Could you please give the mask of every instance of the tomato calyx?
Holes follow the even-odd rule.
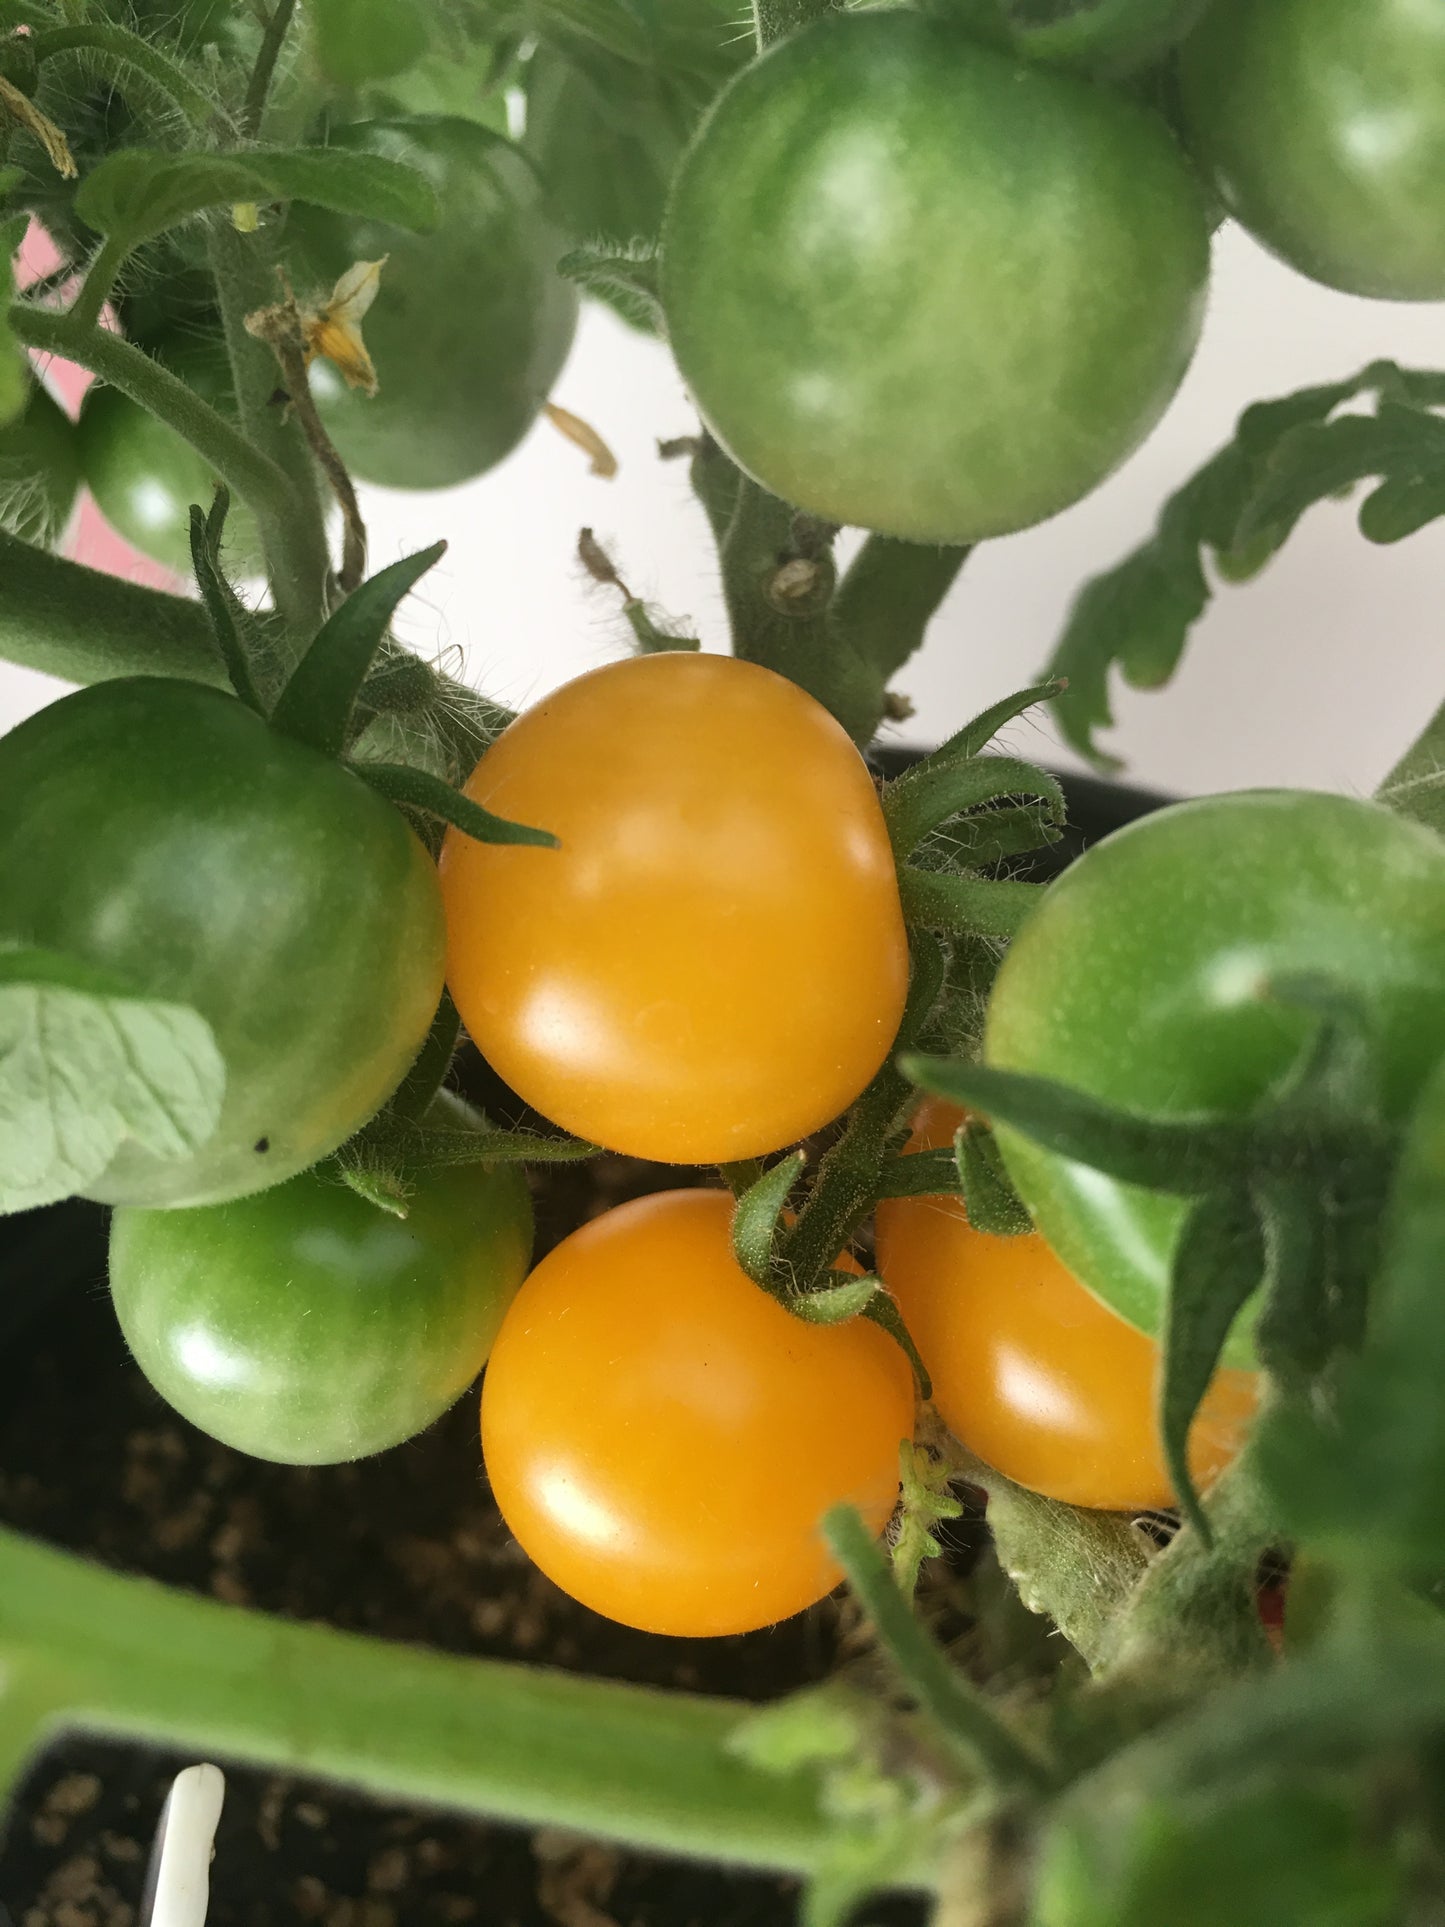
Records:
[[[1322,978],[1283,978],[1260,986],[1261,998],[1304,1009],[1317,1021],[1293,1068],[1245,1118],[1219,1113],[1179,1119],[1129,1112],[1047,1079],[914,1055],[903,1058],[903,1069],[923,1088],[981,1111],[1056,1154],[1128,1183],[1194,1200],[1173,1254],[1165,1325],[1161,1431],[1168,1469],[1185,1514],[1208,1544],[1209,1530],[1185,1456],[1188,1432],[1238,1315],[1259,1296],[1254,1332],[1260,1359],[1286,1396],[1308,1397],[1337,1359],[1363,1342],[1367,1296],[1401,1139],[1379,1114],[1368,1017],[1346,990]]]

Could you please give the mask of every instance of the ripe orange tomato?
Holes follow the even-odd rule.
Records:
[[[806,1325],[769,1298],[736,1264],[731,1246],[732,1199],[723,1192],[688,1190],[652,1195],[613,1209],[571,1235],[534,1270],[507,1314],[484,1376],[481,1413],[482,1445],[494,1496],[511,1531],[534,1562],[573,1598],[617,1621],[653,1633],[699,1636],[751,1631],[800,1611],[828,1593],[841,1577],[817,1530],[822,1514],[841,1501],[856,1504],[873,1531],[882,1531],[897,1499],[899,1445],[913,1430],[912,1374],[895,1343],[862,1319],[830,1327]]]
[[[909,961],[895,868],[879,802],[865,763],[841,727],[811,696],[772,671],[734,658],[678,652],[632,658],[583,675],[515,721],[480,762],[465,791],[477,803],[555,832],[558,851],[485,845],[450,832],[440,858],[448,925],[448,981],[469,1033],[499,1074],[536,1109],[565,1128],[614,1150],[663,1162],[720,1162],[773,1152],[833,1119],[858,1095],[885,1059],[903,1010]]]
[[[932,1378],[935,1404],[955,1435],[981,1458],[1021,1486],[1076,1505],[1121,1510],[1166,1507],[1175,1501],[1158,1438],[1155,1412],[1158,1345],[1099,1301],[1067,1271],[1038,1233],[999,1239],[973,1230],[957,1198],[883,1200],[877,1210],[878,1262]],[[1257,1402],[1255,1374],[1226,1368],[1218,1373],[1190,1433],[1190,1464],[1196,1484],[1206,1488],[1240,1446]],[[949,1145],[962,1115],[941,1100],[927,1100],[917,1115],[911,1149]]]

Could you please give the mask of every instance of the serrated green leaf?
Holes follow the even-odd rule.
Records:
[[[1439,374],[1376,361],[1353,377],[1250,406],[1240,417],[1235,437],[1165,503],[1152,536],[1119,564],[1083,585],[1049,667],[1069,684],[1053,705],[1064,738],[1103,768],[1118,766],[1097,747],[1096,733],[1112,723],[1109,678],[1116,669],[1132,687],[1157,688],[1177,670],[1191,630],[1214,594],[1204,563],[1212,557],[1221,579],[1241,581],[1255,574],[1275,554],[1308,507],[1375,474],[1390,486],[1368,514],[1367,532],[1382,540],[1396,539],[1422,525],[1438,466],[1445,423],[1427,411],[1442,404],[1445,382]],[[1335,416],[1336,411],[1364,394],[1375,397],[1376,413]]]
[[[1257,1210],[1246,1188],[1240,1187],[1200,1198],[1184,1222],[1175,1253],[1162,1337],[1164,1373],[1160,1410],[1160,1429],[1166,1464],[1182,1510],[1208,1545],[1211,1530],[1198,1499],[1189,1469],[1187,1448],[1190,1426],[1214,1375],[1236,1317],[1262,1283],[1265,1266],[1264,1237]]]
[[[213,207],[296,199],[337,211],[423,232],[433,228],[440,217],[434,188],[417,170],[385,157],[336,148],[172,154],[132,147],[107,155],[82,182],[75,195],[75,211],[93,229],[133,247]]]
[[[754,1181],[737,1199],[732,1224],[732,1245],[739,1267],[756,1283],[765,1287],[773,1281],[773,1255],[787,1200],[806,1162],[803,1152],[796,1152],[774,1165]]]
[[[195,1152],[215,1130],[224,1093],[225,1067],[208,1022],[188,1006],[136,997],[123,985],[53,953],[19,949],[0,952],[0,1212],[13,1212],[51,1203],[90,1187],[128,1140],[157,1157],[185,1157]]]

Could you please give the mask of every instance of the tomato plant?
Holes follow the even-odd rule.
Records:
[[[80,483],[80,466],[74,424],[41,382],[34,380],[19,417],[0,429],[0,524],[29,540],[48,547],[61,537],[69,518]]]
[[[1437,213],[1445,199],[1445,5],[1436,0],[1271,0],[1216,0],[1182,51],[1180,73],[1189,137],[1230,212],[1261,241],[1302,272],[1330,286],[1361,295],[1423,301],[1445,299],[1445,239]]]
[[[350,772],[305,746],[279,737],[236,699],[199,685],[138,677],[94,686],[54,703],[0,741],[0,944],[48,948],[110,974],[136,994],[191,1005],[210,1023],[228,1069],[224,1107],[214,1135],[191,1157],[161,1158],[125,1143],[92,1190],[104,1202],[164,1206],[215,1203],[287,1179],[336,1147],[364,1123],[399,1082],[425,1037],[441,988],[444,935],[434,865],[400,815]]]
[[[717,102],[675,178],[664,240],[662,293],[677,362],[715,434],[738,462],[774,493],[821,516],[922,542],[964,543],[1021,528],[1056,513],[1097,485],[1149,432],[1184,375],[1200,325],[1210,249],[1200,195],[1166,128],[1145,110],[1067,74],[1031,68],[905,10],[826,18],[744,70]]]
[[[97,382],[88,389],[81,408],[78,433],[83,476],[100,510],[112,527],[137,549],[189,579],[191,571],[189,512],[191,503],[210,505],[218,477],[180,435],[120,391]],[[235,409],[224,345],[216,335],[170,335],[152,346],[153,355],[204,399],[229,414]],[[228,524],[230,560],[239,573],[251,575],[261,567],[260,539],[253,520],[239,504]]]
[[[634,1155],[687,1164],[754,1156],[782,1147],[835,1117],[876,1072],[894,1039],[907,985],[907,948],[887,830],[866,767],[833,718],[794,685],[768,670],[727,658],[670,651],[610,665],[567,684],[513,724],[481,761],[465,792],[488,809],[549,827],[562,843],[557,853],[502,851],[451,836],[440,859],[448,922],[448,981],[469,1032],[504,1079],[542,1113],[582,1137]]]
[[[957,1197],[883,1200],[877,1211],[878,1263],[932,1377],[935,1405],[956,1436],[981,1458],[1018,1484],[1069,1504],[1123,1510],[1168,1507],[1174,1498],[1160,1447],[1156,1414],[1158,1347],[1073,1279],[1038,1233],[996,1238],[974,1229]],[[1205,1488],[1237,1452],[1257,1397],[1251,1373],[1221,1373],[1192,1431],[1191,1462],[1196,1481]],[[910,1148],[931,1149],[950,1144],[963,1114],[940,1100],[929,1100],[917,1116]]]
[[[1242,1117],[1294,1064],[1311,1030],[1308,1011],[1283,999],[1291,979],[1312,976],[1335,985],[1367,1014],[1378,1059],[1381,1103],[1389,1117],[1404,1117],[1445,1042],[1445,853],[1438,838],[1372,804],[1325,794],[1281,791],[1234,794],[1179,804],[1142,820],[1096,846],[1053,887],[1010,950],[990,1002],[985,1053],[993,1065],[1057,1079],[1102,1098],[1147,1112],[1178,1116],[1222,1109]],[[1184,1207],[1178,1197],[1117,1182],[1000,1128],[999,1140],[1013,1177],[1048,1240],[1070,1271],[1144,1332],[1157,1332]],[[1232,1360],[1249,1363],[1249,1333],[1240,1327],[1233,1341]]]
[[[410,235],[382,223],[301,208],[292,217],[288,248],[298,272],[325,290],[357,260],[386,260],[380,292],[366,319],[366,336],[380,385],[374,397],[350,389],[327,361],[313,364],[313,385],[327,428],[349,465],[366,480],[402,488],[441,488],[478,476],[508,454],[531,426],[566,358],[575,328],[577,295],[554,271],[563,243],[545,213],[542,183],[528,158],[501,136],[461,118],[416,118],[332,128],[329,141],[338,149],[402,159],[424,173],[436,190],[442,217],[433,233]]]
[[[531,1257],[532,1213],[525,1181],[514,1167],[425,1170],[413,1174],[404,1218],[395,1217],[353,1191],[324,1165],[250,1197],[188,1210],[120,1209],[113,1217],[109,1269],[113,1303],[128,1345],[152,1385],[183,1417],[218,1439],[258,1458],[300,1465],[325,1464],[367,1456],[412,1437],[445,1411],[476,1378]]]
[[[616,1208],[574,1233],[533,1271],[504,1321],[482,1387],[482,1440],[488,1475],[503,1516],[529,1556],[571,1596],[614,1619],[653,1632],[695,1636],[747,1631],[799,1612],[832,1589],[840,1575],[817,1531],[824,1510],[843,1499],[856,1503],[875,1532],[885,1525],[897,1495],[899,1445],[913,1430],[913,1388],[905,1359],[885,1335],[863,1322],[828,1328],[805,1326],[759,1290],[737,1265],[728,1238],[733,1201],[717,1191],[657,1193]]]

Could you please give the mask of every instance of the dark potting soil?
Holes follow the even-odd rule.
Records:
[[[529,1565],[503,1525],[484,1482],[472,1393],[416,1442],[355,1465],[301,1470],[255,1462],[205,1437],[163,1405],[128,1358],[104,1289],[103,1213],[66,1206],[68,1234],[49,1248],[73,1275],[45,1280],[48,1301],[20,1332],[0,1341],[0,1518],[51,1543],[226,1601],[455,1652],[539,1662],[600,1676],[763,1701],[827,1675],[862,1642],[838,1598],[769,1631],[704,1642],[635,1634],[576,1605]],[[782,1927],[795,1913],[795,1883],[622,1852],[594,1842],[377,1803],[329,1786],[227,1766],[228,1791],[213,1864],[211,1927],[464,1927]],[[35,1765],[11,1808],[0,1858],[0,1927],[135,1927],[152,1837],[171,1778],[190,1759],[77,1735],[53,1745]],[[539,1253],[596,1212],[640,1192],[709,1176],[610,1158],[538,1176]]]

